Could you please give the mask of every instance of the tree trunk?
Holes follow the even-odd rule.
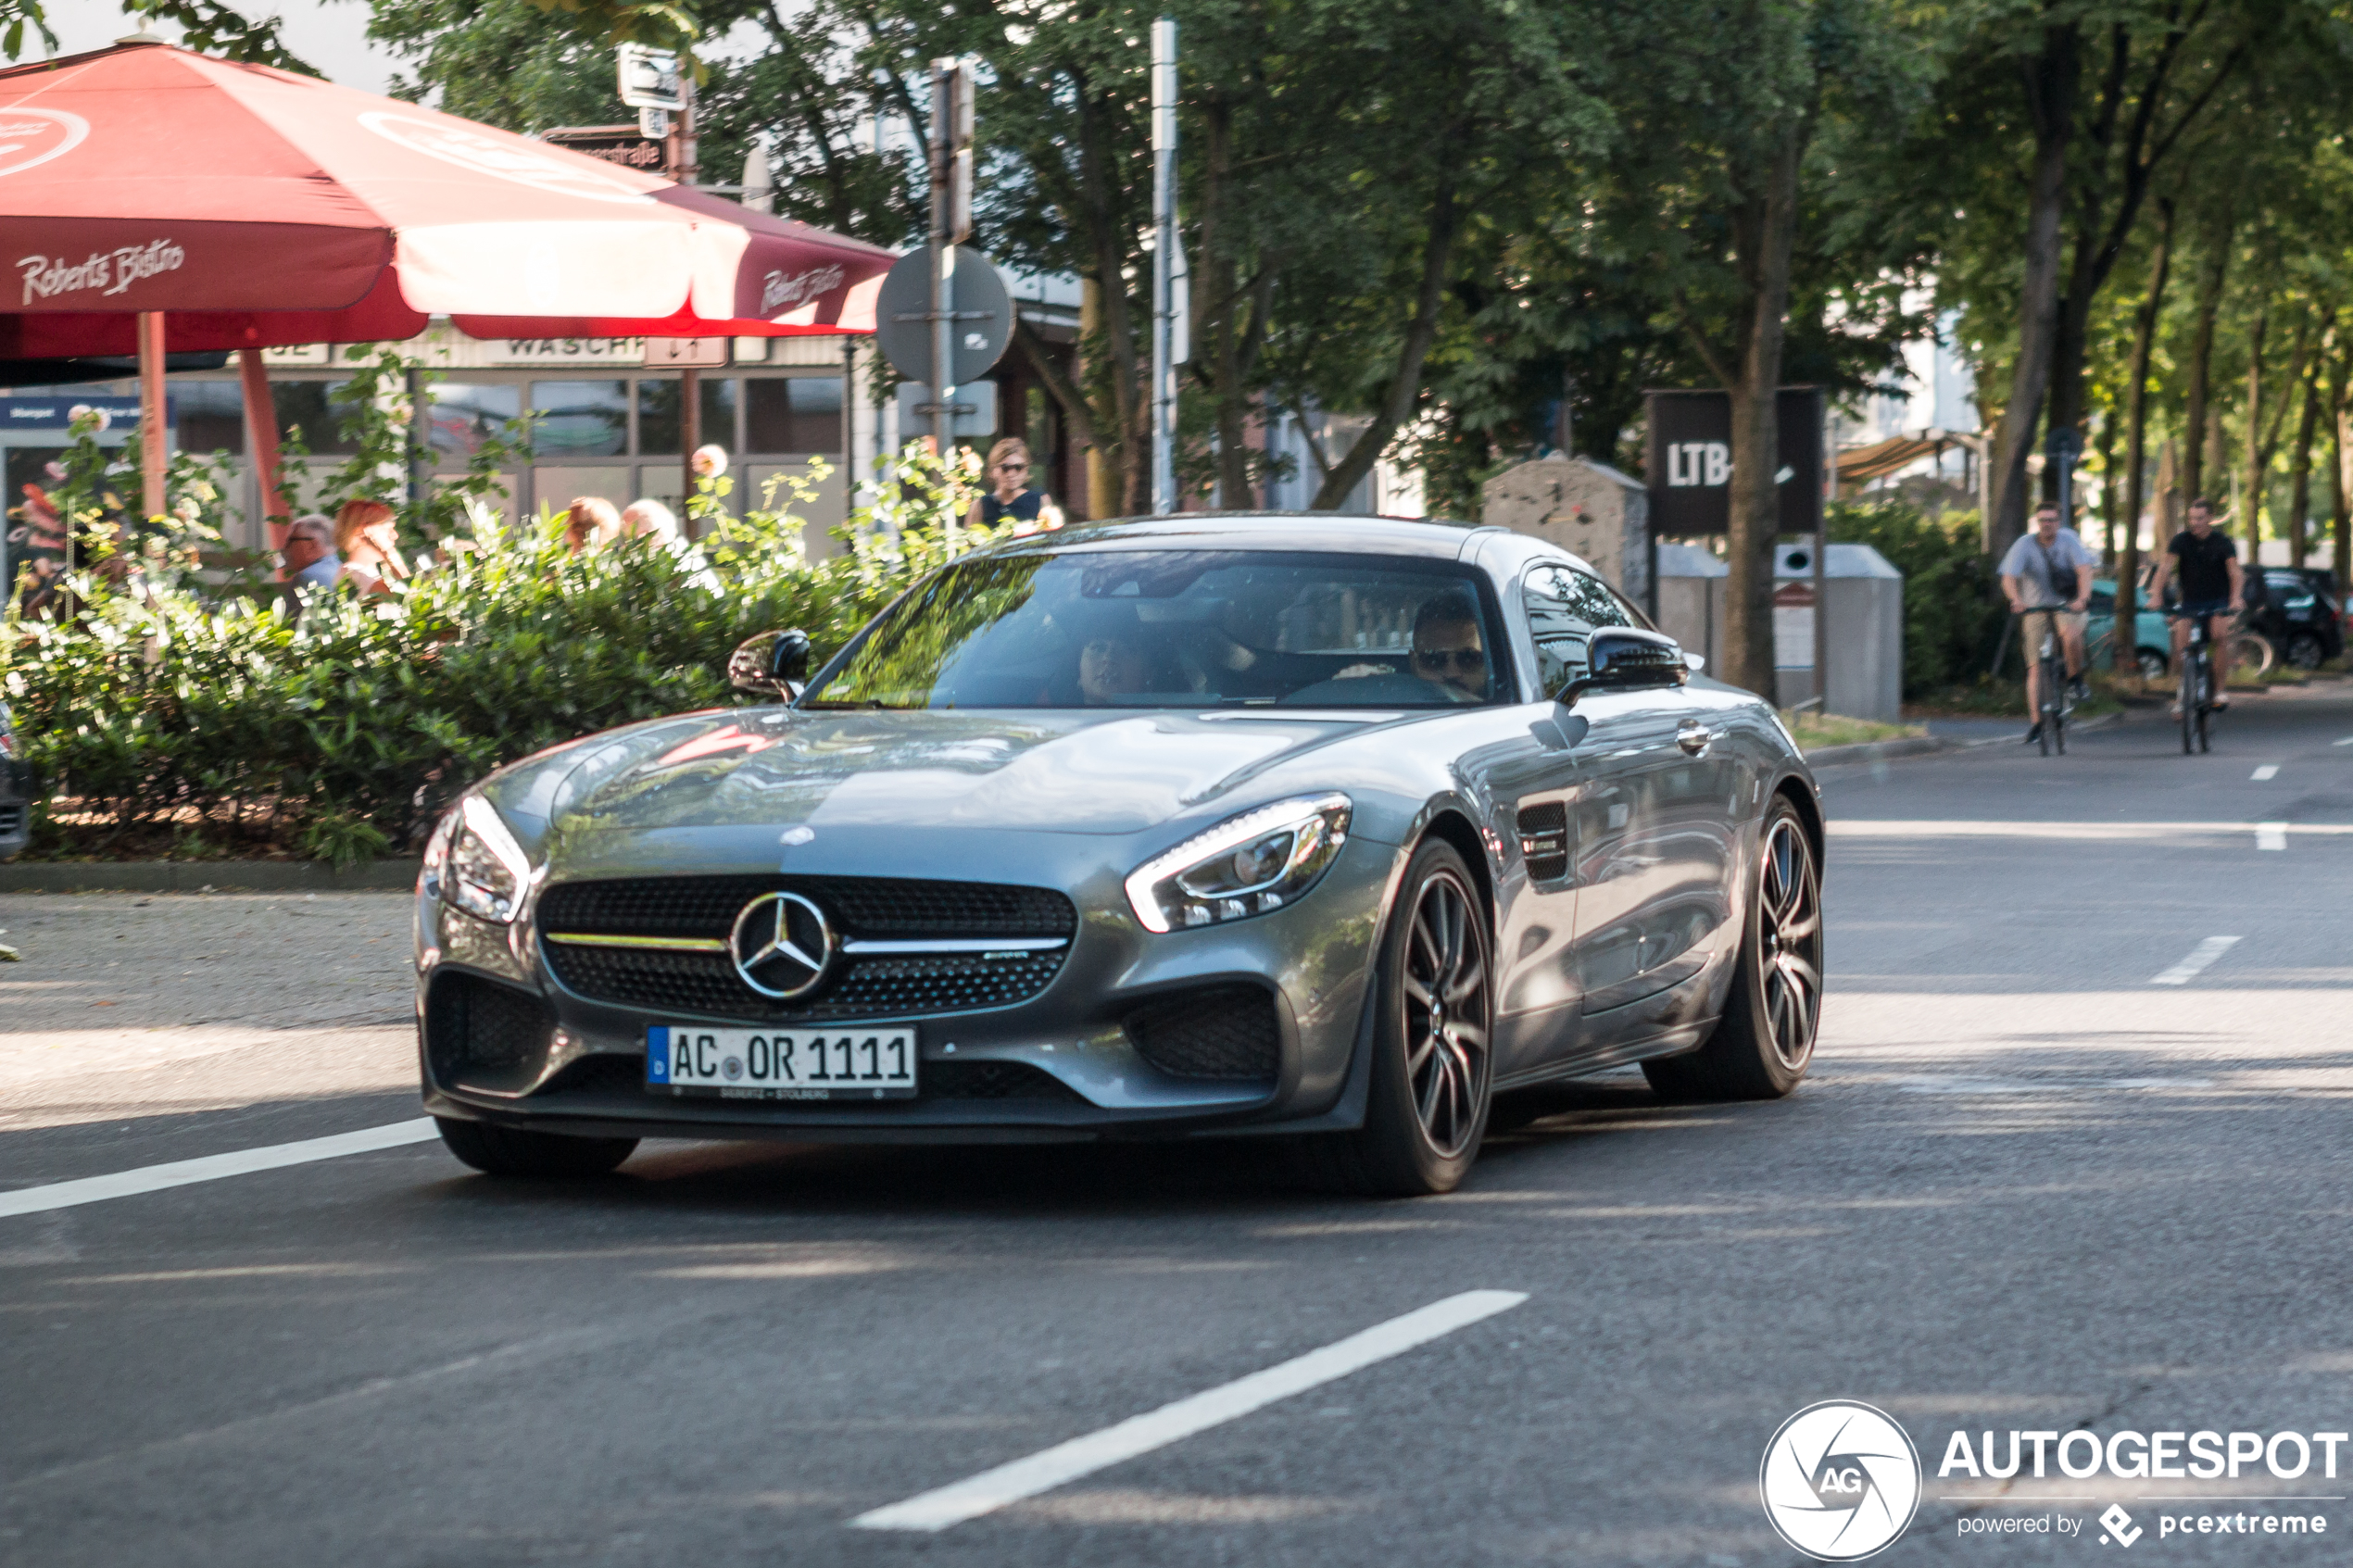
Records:
[[[1233,105],[1227,94],[1214,90],[1203,96],[1201,112],[1204,151],[1200,233],[1202,264],[1192,283],[1192,321],[1196,339],[1207,338],[1215,415],[1217,458],[1216,507],[1232,509],[1247,508],[1255,503],[1249,487],[1245,424],[1248,408],[1242,381],[1237,316],[1241,307],[1227,216],[1231,182]]]
[[[2261,538],[2263,446],[2261,435],[2263,348],[2268,327],[2268,306],[2259,307],[2249,332],[2249,360],[2246,394],[2243,516],[2239,532],[2246,546],[2246,560],[2254,560],[2254,548]]]
[[[1114,181],[1120,157],[1112,114],[1105,100],[1082,89],[1078,107],[1080,187],[1100,313],[1103,379],[1109,383],[1107,407],[1100,407],[1094,424],[1099,433],[1116,433],[1107,456],[1116,464],[1120,511],[1129,516],[1148,512],[1151,460],[1150,408],[1143,383],[1149,378],[1138,347],[1137,313],[1125,275],[1128,232]],[[1091,386],[1088,393],[1102,400],[1104,391]]]
[[[2292,455],[2290,506],[2287,532],[2293,566],[2303,568],[2309,546],[2308,537],[2310,502],[2311,458],[2316,439],[2322,382],[2320,360],[2316,357],[2305,376],[2303,405]],[[2323,353],[2329,341],[2325,335],[2334,312],[2333,307],[2323,323]]]
[[[2105,566],[2113,569],[2118,548],[2117,525],[2119,489],[2115,483],[2114,452],[2117,422],[2111,419],[2101,421],[2097,441],[2096,453],[2103,482],[2101,488],[2101,508],[2103,540],[2102,561]]]
[[[2037,144],[2031,177],[2017,355],[2008,398],[1996,433],[1988,544],[1998,557],[2026,528],[2028,460],[2048,386],[2058,325],[2058,283],[2061,255],[2061,221],[2067,199],[2068,153],[2080,74],[2079,34],[2072,25],[2045,29],[2042,51],[2026,65],[2025,90]]]
[[[1779,537],[1779,448],[1777,410],[1796,227],[1800,165],[1811,128],[1811,115],[1788,124],[1757,191],[1733,211],[1731,234],[1747,298],[1739,362],[1730,388],[1731,470],[1729,488],[1728,564],[1725,680],[1776,701],[1772,616],[1774,547]]]
[[[2334,359],[2331,376],[2330,404],[2333,442],[2331,474],[2333,566],[2340,595],[2353,585],[2353,503],[2348,495],[2348,464],[2353,464],[2353,440],[2348,440],[2347,369],[2353,367],[2353,341],[2349,341]]]
[[[2185,427],[2181,441],[2183,494],[2185,501],[2202,498],[2206,481],[2205,458],[2208,440],[2213,340],[2226,278],[2233,224],[2226,215],[2208,237],[2199,270],[2196,321],[2187,372]]]
[[[2147,385],[2155,332],[2170,274],[2175,213],[2171,201],[2160,203],[2158,241],[2152,259],[2148,291],[2137,314],[2126,393],[2127,426],[2123,539],[2117,564],[2114,621],[2117,672],[2120,675],[2132,668],[2137,646],[2137,597],[2140,561],[2138,540],[2144,496]],[[2167,534],[2161,521],[2152,531],[2153,541],[2160,550]]]
[[[1452,170],[1441,175],[1428,214],[1422,271],[1416,304],[1385,396],[1366,429],[1326,474],[1310,507],[1314,510],[1336,509],[1370,470],[1392,437],[1412,417],[1420,395],[1423,366],[1437,336],[1460,219]]]

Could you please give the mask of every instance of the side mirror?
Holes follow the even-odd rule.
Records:
[[[1587,692],[1629,690],[1684,685],[1691,672],[1683,650],[1670,637],[1641,628],[1606,628],[1593,633],[1588,646],[1588,673],[1565,684],[1554,697],[1563,706],[1572,705]]]
[[[736,689],[790,699],[798,696],[808,677],[812,646],[810,637],[798,628],[760,633],[741,643],[731,655],[725,671],[730,683]]]

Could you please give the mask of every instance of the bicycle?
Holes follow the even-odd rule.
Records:
[[[2208,616],[2169,608],[2164,613],[2170,618],[2183,619],[2189,622],[2187,638],[2179,663],[2178,706],[2180,709],[2183,755],[2209,751],[2208,719],[2213,710],[2214,675],[2210,651],[2211,636]]]
[[[2064,607],[2043,607],[2019,611],[2023,644],[2030,617],[2045,617],[2042,641],[2034,657],[2034,666],[2039,673],[2036,736],[2042,755],[2065,754],[2065,722],[2073,707],[2070,693],[2070,681],[2065,666],[2064,643],[2056,618],[2065,612]]]

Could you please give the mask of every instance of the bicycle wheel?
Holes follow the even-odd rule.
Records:
[[[2229,645],[2234,668],[2248,671],[2258,680],[2271,672],[2277,661],[2277,651],[2268,640],[2255,633],[2238,633],[2233,634]]]
[[[2197,673],[2200,661],[2193,651],[2182,659],[2177,700],[2180,714],[2182,750],[2186,755],[2194,753],[2196,730],[2199,707],[2200,688]]]
[[[2064,727],[2069,701],[2064,659],[2046,652],[2043,666],[2043,682],[2045,715],[2044,740],[2044,755],[2049,755],[2055,750],[2061,755],[2065,752]]]

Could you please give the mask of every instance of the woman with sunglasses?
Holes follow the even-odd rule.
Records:
[[[995,527],[1011,521],[1017,535],[1059,529],[1065,521],[1058,507],[1045,492],[1028,483],[1032,458],[1025,442],[1016,436],[997,441],[988,456],[988,475],[992,487],[976,500],[966,519],[966,525]]]

